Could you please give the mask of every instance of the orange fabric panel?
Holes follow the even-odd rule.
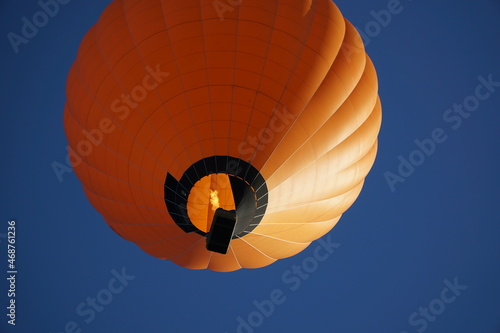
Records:
[[[216,271],[223,272],[233,271],[242,268],[234,252],[230,249],[227,254],[212,253],[208,266],[206,268]]]
[[[269,256],[247,241],[246,236],[232,241],[230,245],[230,250],[233,251],[237,258],[240,265],[245,268],[259,268],[270,264],[278,260]]]
[[[305,249],[311,242],[298,242],[290,241],[283,239],[264,234],[257,234],[253,232],[239,239],[245,242],[249,245],[255,248],[269,258],[278,259],[289,257],[298,253]]]
[[[341,216],[328,221],[316,222],[288,224],[285,229],[281,224],[276,225],[274,224],[266,224],[260,225],[251,233],[258,235],[265,235],[268,237],[288,242],[299,243],[305,243],[310,242],[322,236],[331,229],[337,223]],[[281,254],[280,258],[291,256],[296,253],[292,252],[289,254]]]
[[[205,238],[201,238],[197,241],[194,244],[179,255],[171,260],[176,264],[186,268],[195,269],[206,269],[210,260],[213,254],[205,249]]]
[[[323,156],[310,162],[307,166],[281,183],[270,191],[269,195],[273,197],[278,203],[285,202],[299,202],[303,196],[316,200],[321,200],[344,193],[359,183],[366,175],[374,160],[375,139],[365,141],[363,139],[370,134],[375,138],[380,124],[380,113],[374,113],[362,127],[346,140]],[[328,181],[318,182],[311,181],[319,177],[322,179],[328,179]],[[366,160],[363,160],[364,155],[370,158]]]
[[[171,260],[173,261],[179,258],[193,247],[197,243],[205,243],[205,238],[199,234],[193,233],[184,233],[180,235],[174,235],[157,242],[146,245],[138,245],[140,248],[149,254],[156,257],[167,260]]]
[[[269,224],[274,224],[281,228],[285,224],[306,223],[320,222],[338,217],[351,205],[359,194],[362,188],[363,182],[361,182],[351,190],[336,196],[322,200],[317,200],[304,196],[299,197],[303,200],[297,200],[297,202],[285,201],[281,205],[276,201],[272,201],[268,207],[264,218],[257,227],[256,230],[260,230],[261,226]]]

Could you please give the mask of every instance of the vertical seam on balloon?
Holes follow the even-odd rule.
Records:
[[[264,58],[264,62],[259,78],[259,82],[257,86],[257,90],[255,92],[255,96],[251,108],[250,115],[244,137],[243,142],[247,141],[248,130],[251,125],[251,121],[255,110],[255,105],[258,97],[261,84],[264,73],[268,59],[269,50],[270,50],[273,37],[277,20],[277,14],[279,10],[280,5],[278,0],[277,2],[274,2],[276,6],[275,9],[274,21],[271,29],[271,33],[269,37],[266,53]],[[242,152],[240,152],[239,158],[241,159]],[[256,23],[255,20],[251,22]],[[252,160],[250,159],[249,164]]]
[[[125,8],[125,0],[123,0],[122,3],[123,16],[125,24],[126,24],[130,39],[134,46],[134,50],[135,50],[142,64],[145,71],[147,66],[142,55],[138,49],[138,45],[133,36],[127,15],[127,12]],[[156,138],[160,141],[164,148],[169,154],[173,163],[177,164],[178,167],[181,168],[176,158],[170,150],[168,146],[158,134],[154,127],[150,123],[146,117],[141,112],[138,105],[135,108],[141,115],[144,121],[149,127],[153,132]],[[165,106],[165,102],[163,98],[157,89],[156,85],[153,89],[161,101],[162,102],[162,106],[165,111],[170,120],[171,118],[167,109]],[[182,145],[187,153],[187,150],[184,144],[174,123],[172,121],[172,126],[173,126]],[[191,162],[192,160],[191,155],[187,154]],[[154,156],[153,158],[160,163]],[[165,167],[166,172],[169,169]],[[109,66],[107,62],[105,63]]]
[[[210,251],[208,260],[205,266],[205,269],[208,269],[213,253],[212,251],[211,253]]]
[[[294,76],[301,59],[303,53],[311,34],[312,29],[315,23],[317,9],[317,5],[316,0],[313,0],[314,8],[313,13],[308,31],[307,36],[302,42],[302,48],[300,52],[297,56],[295,64],[293,68],[290,72],[289,77],[286,83],[283,88],[281,95],[277,101],[275,108],[273,111],[265,128],[266,130],[269,128],[271,121],[275,115],[276,112],[287,89],[288,85],[291,81]],[[258,143],[254,153],[250,160],[252,160],[255,158],[261,144],[263,136],[262,136]],[[260,89],[261,80],[259,83],[259,87]],[[302,111],[306,108],[304,107]],[[295,120],[298,118],[296,116]],[[266,61],[267,64],[267,58]]]
[[[315,94],[313,94],[304,106],[300,112],[289,127],[280,140],[276,146],[276,147],[280,146],[283,141],[289,132],[296,123],[300,117],[307,108],[307,107],[313,98],[314,98]],[[344,38],[341,43],[339,49],[339,53],[341,49],[345,40],[346,33],[347,29],[344,32]],[[269,159],[268,157],[265,162],[263,164],[262,168],[264,168],[267,163]],[[335,58],[330,69],[331,71],[331,69],[335,63]],[[325,79],[328,74],[328,71],[325,75]],[[276,170],[274,170],[274,171],[270,176],[276,172]],[[324,82],[322,80],[322,82],[319,86]],[[316,11],[315,9],[315,13],[316,15]]]
[[[174,56],[173,59],[176,68],[179,75],[179,79],[183,90],[183,94],[187,105],[189,114],[191,121],[193,130],[196,136],[196,143],[197,141],[199,146],[201,155],[203,156],[203,153],[199,139],[197,131],[195,129],[195,125],[192,114],[191,110],[191,106],[187,97],[186,92],[185,86],[181,75],[180,68],[175,55],[175,50],[172,44],[170,33],[167,22],[166,21],[164,4],[163,1],[160,1],[160,5],[162,10],[162,15],[166,33],[171,51]],[[186,149],[186,154],[187,154],[192,164],[195,163]],[[205,170],[206,166],[204,162]],[[197,174],[196,168],[195,173]]]
[[[239,239],[243,241],[250,246],[263,255],[268,258],[275,261],[275,260],[279,260],[277,258],[273,258],[263,252],[255,246],[249,242],[245,239],[236,235],[237,237],[237,239]]]
[[[229,244],[229,248],[233,255],[239,268],[243,268],[243,267],[240,263],[238,259],[237,255],[231,243]]]
[[[230,262],[232,260],[229,258],[232,254],[232,256],[237,263],[239,267],[238,269],[243,268],[239,264],[233,251],[231,250],[229,255],[229,251],[224,254],[223,253],[224,262],[221,264],[226,268],[230,265],[226,262]],[[211,253],[206,269],[214,270],[212,266],[211,268],[211,260],[213,256],[212,253],[214,252],[209,252]],[[228,249],[231,249],[231,245],[230,244]]]
[[[230,110],[229,117],[228,140],[227,155],[229,156],[230,151],[231,151],[230,147],[232,138],[231,136],[232,124],[232,120],[235,91],[235,84],[236,72],[237,58],[239,46],[239,33],[241,12],[241,8],[242,4],[240,4],[236,9],[238,12],[236,22],[236,37],[234,54],[233,67],[233,72],[231,88],[232,92],[231,95]],[[237,170],[239,167],[239,161],[236,168]]]
[[[203,15],[203,7],[202,0],[199,0],[200,4],[199,3],[200,11],[200,23],[202,27],[202,32],[201,36],[203,39],[204,57],[206,77],[207,83],[208,97],[208,101],[210,116],[210,120],[212,132],[212,140],[214,151],[216,154],[215,134],[213,121],[214,117],[213,116],[213,112],[211,100],[211,86],[208,71],[207,53],[206,42],[205,29]],[[208,156],[203,153],[203,150],[200,143],[199,143],[202,154],[203,157]],[[196,127],[193,122],[193,128],[196,132]]]

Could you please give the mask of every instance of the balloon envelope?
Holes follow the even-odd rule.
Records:
[[[254,0],[232,5],[225,1],[201,0],[115,0],[105,10],[97,23],[84,37],[68,77],[64,121],[72,164],[89,200],[115,232],[150,254],[188,268],[222,271],[262,267],[298,253],[331,229],[356,198],[375,159],[381,111],[375,70],[364,49],[360,36],[331,0]],[[208,250],[209,244],[227,243],[221,251]]]

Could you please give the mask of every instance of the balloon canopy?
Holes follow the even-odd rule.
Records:
[[[298,253],[330,230],[356,199],[375,158],[381,113],[376,73],[357,32],[330,0],[261,0],[243,1],[215,0],[115,0],[105,9],[96,25],[85,35],[68,77],[64,121],[72,164],[89,200],[115,232],[150,254],[188,268],[222,271],[262,267]]]

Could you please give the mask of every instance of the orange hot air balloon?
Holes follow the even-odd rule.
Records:
[[[241,1],[237,4],[222,0],[115,0],[105,10],[97,23],[84,37],[68,78],[64,122],[73,167],[90,201],[114,231],[150,254],[188,268],[221,271],[263,267],[277,260],[297,254],[332,228],[346,209],[354,202],[375,159],[381,111],[375,70],[364,50],[360,36],[330,0],[261,0]]]

